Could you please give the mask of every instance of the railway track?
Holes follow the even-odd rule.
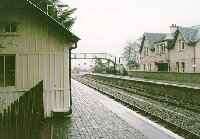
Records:
[[[144,96],[146,95],[141,95],[138,93],[133,93],[137,91],[135,90],[131,91],[131,90],[126,88],[122,86],[117,86],[112,84],[108,84],[108,82],[103,81],[93,78],[88,77],[90,76],[84,76],[80,77],[74,77],[75,80],[77,80],[82,83],[99,91],[104,94],[112,98],[126,106],[138,112],[143,115],[148,117],[153,120],[159,123],[180,135],[186,137],[184,138],[189,138],[193,139],[200,138],[200,114],[194,111],[186,109],[183,109],[183,107],[178,107],[173,103],[169,103],[166,101],[160,101],[157,99],[152,99],[152,97]]]

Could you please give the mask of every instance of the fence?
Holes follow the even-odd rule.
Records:
[[[34,87],[28,91],[18,99],[12,103],[1,113],[0,114],[0,139],[23,139],[28,138],[30,139],[39,138],[39,136],[40,135],[35,132],[38,132],[42,126],[42,122],[44,119],[43,97],[43,83],[42,81],[39,83]]]

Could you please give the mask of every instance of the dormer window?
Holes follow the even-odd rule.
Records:
[[[156,50],[156,54],[161,54],[166,53],[166,47],[165,43],[161,43],[157,45]]]
[[[161,49],[161,53],[165,53],[166,51],[165,44],[163,43],[160,45]]]
[[[178,50],[180,51],[185,49],[185,42],[182,40],[178,40]]]
[[[158,54],[159,52],[159,44],[157,44],[155,48],[155,53]]]

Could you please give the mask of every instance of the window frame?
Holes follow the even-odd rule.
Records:
[[[3,62],[4,66],[2,67],[4,67],[3,72],[3,85],[0,84],[0,88],[1,87],[5,88],[9,86],[15,87],[16,85],[16,55],[14,54],[0,54],[0,57],[3,57]],[[10,57],[8,56],[13,57],[14,57],[14,81],[13,79],[14,85],[9,85],[5,82],[7,81],[6,74],[7,70],[6,69],[7,65],[6,67],[6,57]]]
[[[179,39],[178,42],[178,51],[183,51],[185,48],[185,41],[181,39]]]
[[[181,72],[185,72],[185,62],[181,62]]]
[[[14,22],[2,22],[4,23],[0,23],[0,27],[1,27],[0,31],[2,31],[0,33],[17,33],[18,31],[18,23]]]
[[[179,62],[176,62],[176,72],[180,72],[180,66]]]
[[[181,50],[184,50],[185,48],[185,42],[183,40],[181,43]]]

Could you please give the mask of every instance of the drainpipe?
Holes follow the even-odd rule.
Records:
[[[195,74],[196,70],[196,49],[194,45],[194,64],[193,71]]]
[[[73,113],[72,112],[72,97],[71,84],[71,70],[72,72],[71,65],[72,65],[71,62],[71,52],[72,50],[77,48],[77,43],[75,43],[75,47],[71,47],[69,50],[69,77],[70,81],[69,81],[70,95],[70,109],[69,114]]]
[[[115,56],[114,63],[114,74],[118,73],[117,72],[116,67],[116,58]]]

